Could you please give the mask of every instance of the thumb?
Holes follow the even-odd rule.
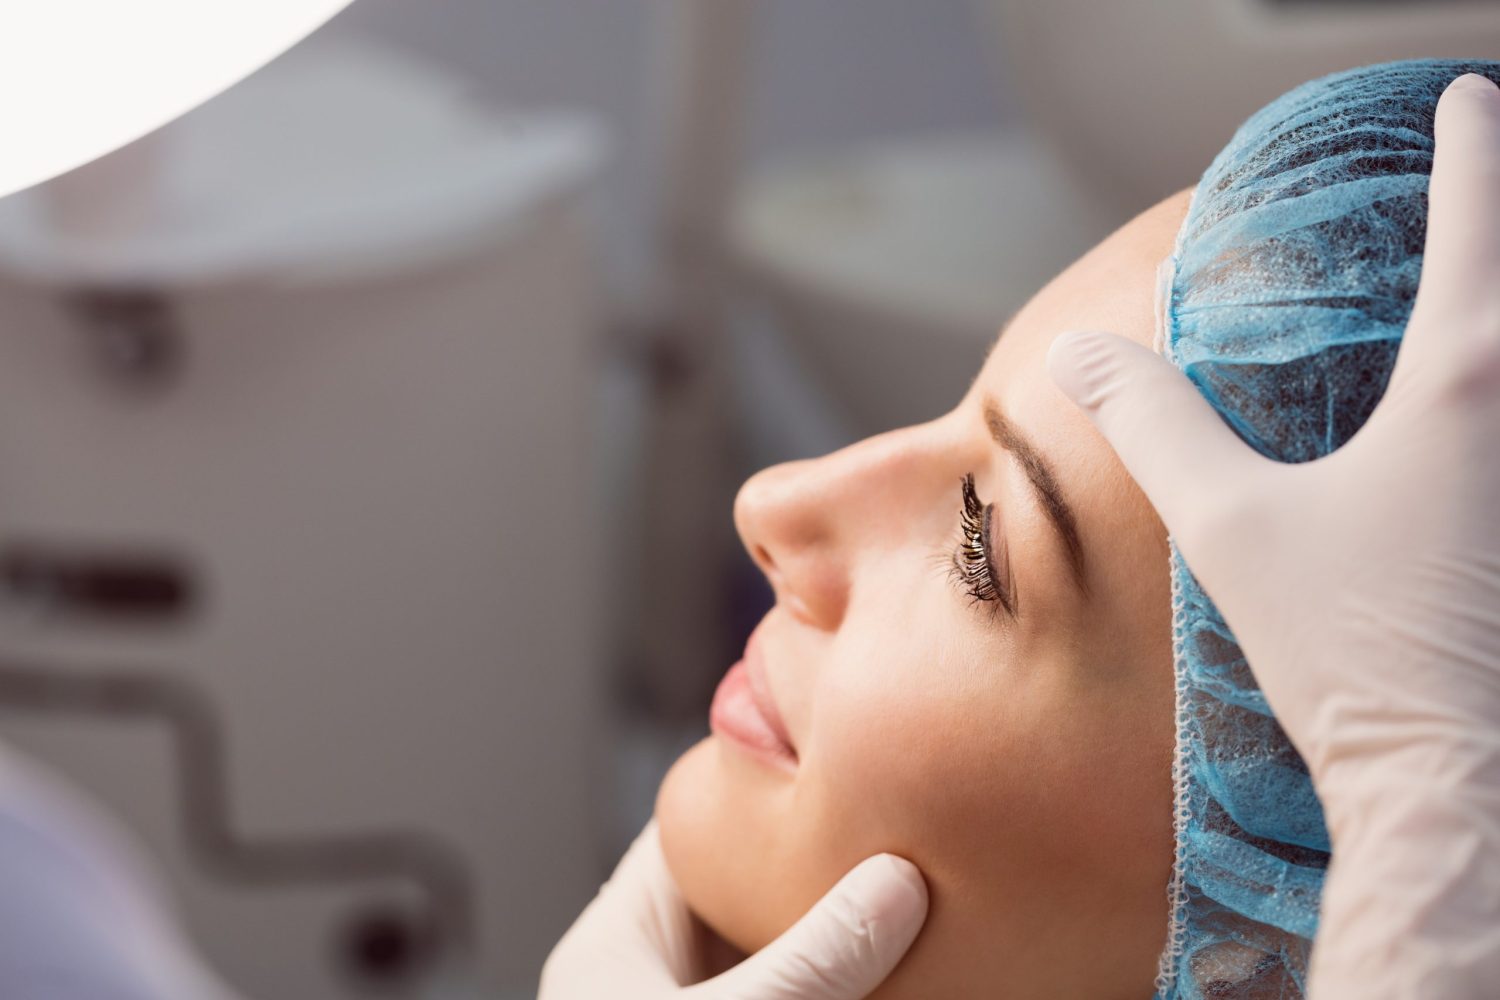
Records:
[[[867,859],[842,878],[813,908],[777,940],[730,971],[687,992],[690,996],[723,1000],[862,1000],[880,984],[906,953],[927,915],[928,895],[924,880],[912,862],[884,853]]]
[[[1432,162],[1426,242],[1418,302],[1425,306],[1435,301],[1440,311],[1495,292],[1495,268],[1500,265],[1500,235],[1494,222],[1500,212],[1500,91],[1494,82],[1476,74],[1466,74],[1449,85],[1438,102],[1434,119],[1435,144]],[[1450,349],[1471,333],[1460,324],[1449,323],[1440,335],[1453,340],[1441,346]]]
[[[1086,413],[1112,447],[1185,551],[1194,547],[1195,526],[1204,522],[1203,513],[1240,494],[1249,479],[1271,464],[1240,440],[1187,377],[1155,352],[1117,335],[1097,332],[1067,332],[1054,339],[1047,358],[1048,371],[1059,388]]]

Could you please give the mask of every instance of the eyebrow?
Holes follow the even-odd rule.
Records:
[[[1065,546],[1071,571],[1079,591],[1087,597],[1088,592],[1084,561],[1084,553],[1073,511],[1064,498],[1052,468],[1032,442],[1009,420],[992,397],[984,396],[982,404],[985,423],[995,443],[1015,456],[1025,472],[1039,503]]]

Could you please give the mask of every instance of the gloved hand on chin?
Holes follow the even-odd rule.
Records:
[[[778,940],[722,974],[703,982],[709,932],[691,915],[665,864],[654,819],[631,846],[607,883],[551,953],[542,973],[539,1000],[828,1000],[860,1000],[876,988],[906,952],[925,919],[928,899],[925,884],[912,863],[891,855],[877,855],[861,863],[832,888],[816,906]]]

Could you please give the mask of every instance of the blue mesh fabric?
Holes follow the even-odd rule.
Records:
[[[1203,175],[1163,276],[1162,347],[1241,437],[1267,456],[1292,463],[1313,459],[1340,447],[1367,418],[1384,390],[1418,285],[1423,248],[1435,102],[1448,83],[1463,72],[1478,72],[1500,82],[1500,62],[1409,61],[1350,70],[1300,86],[1248,119]],[[1171,561],[1177,705],[1177,867],[1172,888],[1173,922],[1156,995],[1162,1000],[1301,998],[1329,849],[1323,814],[1305,767],[1271,713],[1230,630],[1173,547]]]

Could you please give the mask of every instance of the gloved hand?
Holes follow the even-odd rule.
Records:
[[[1308,990],[1314,999],[1492,997],[1500,987],[1500,91],[1480,76],[1464,76],[1449,87],[1438,104],[1426,250],[1420,290],[1387,392],[1367,424],[1340,451],[1309,464],[1287,465],[1264,459],[1239,440],[1183,374],[1153,352],[1106,333],[1068,333],[1054,343],[1048,361],[1055,382],[1092,418],[1159,512],[1187,562],[1234,632],[1272,708],[1308,764],[1327,816],[1334,848]]]
[[[772,944],[716,978],[684,988],[702,976],[706,930],[691,916],[666,866],[654,819],[644,829],[598,894],[553,950],[541,974],[540,1000],[860,1000],[890,973],[916,936],[927,914],[927,889],[914,864],[891,855],[878,855],[862,862],[833,887],[808,914]]]

